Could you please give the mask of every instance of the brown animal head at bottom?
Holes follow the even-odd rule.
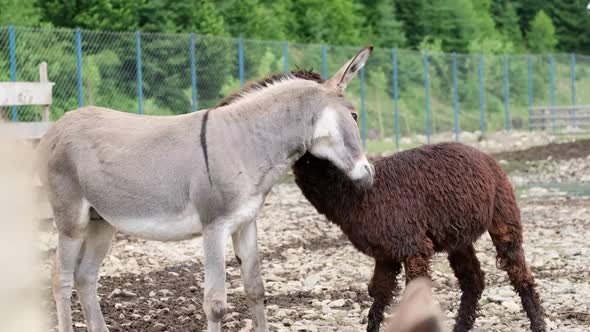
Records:
[[[402,298],[399,305],[392,312],[391,317],[387,320],[385,330],[387,332],[442,332],[443,330],[440,307],[435,301],[432,294],[432,285],[429,279],[423,278],[418,278],[409,283],[406,287]]]

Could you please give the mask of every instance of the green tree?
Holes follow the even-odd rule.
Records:
[[[491,3],[490,9],[497,28],[504,38],[507,41],[512,43],[515,50],[522,48],[523,43],[522,32],[520,27],[519,18],[517,11],[519,7],[517,2],[510,0],[496,0]]]
[[[467,52],[470,41],[478,36],[478,20],[471,0],[435,0],[429,2],[429,4],[424,10],[422,27],[424,27],[425,36],[429,39],[441,41],[442,50],[449,52],[453,51],[460,52]]]
[[[540,10],[543,10],[548,13],[552,6],[553,0],[518,0],[517,15],[518,13],[520,27],[521,31],[530,31],[530,24]]]
[[[40,13],[39,9],[36,5],[36,0],[0,0],[0,26],[14,25],[23,26],[37,26],[40,22]]]
[[[478,14],[476,15],[477,27],[477,37],[471,40],[468,49],[469,53],[492,54],[503,54],[513,52],[514,48],[513,44],[509,39],[504,37],[496,28],[496,25],[491,13],[492,0],[473,0],[474,11]]]
[[[424,21],[422,17],[425,7],[428,6],[428,1],[422,0],[396,0],[395,5],[397,16],[402,23],[407,41],[407,45],[411,48],[416,49],[423,40],[425,36],[424,26],[423,25]]]
[[[59,27],[64,27],[73,28],[77,27],[94,30],[123,31],[132,31],[140,28],[139,19],[140,16],[146,17],[140,11],[145,7],[142,0],[38,0],[39,7],[41,8],[41,16],[43,20]]]
[[[561,50],[568,52],[590,53],[590,15],[586,12],[585,8],[588,3],[588,0],[561,0],[559,1],[554,1],[552,5],[547,12],[555,24],[558,41],[558,45]]]
[[[401,21],[397,19],[395,4],[393,0],[363,0],[365,19],[365,27],[366,31],[364,34],[365,38],[377,46],[389,48],[396,47],[400,48],[405,46],[406,40]]]
[[[530,29],[527,35],[528,42],[528,46],[531,52],[536,53],[550,53],[554,51],[558,41],[555,32],[555,28],[551,19],[543,10],[539,11],[530,25]]]
[[[362,14],[362,7],[359,3],[350,1],[330,0],[301,0],[294,3],[293,8],[293,12],[291,18],[298,20],[298,31],[297,35],[302,42],[319,43],[325,43],[345,45],[356,45],[361,44],[365,41],[361,36],[362,25],[364,21]]]
[[[285,9],[284,4],[274,5],[271,3],[264,5],[260,0],[227,0],[217,4],[224,18],[226,25],[226,29],[231,35],[236,37],[241,35],[246,38],[284,40],[287,35],[285,28],[286,26],[285,21],[288,16],[283,13],[280,15],[275,15],[275,11],[280,11]]]
[[[221,13],[215,4],[215,0],[192,0],[190,1],[171,1],[169,5],[168,9],[175,14],[171,20],[173,24],[175,32],[192,32],[205,35],[226,36],[225,22]]]

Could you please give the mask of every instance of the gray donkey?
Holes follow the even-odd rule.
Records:
[[[59,236],[53,272],[53,289],[60,332],[72,331],[71,302],[72,288],[76,286],[89,332],[108,331],[97,298],[97,276],[100,265],[107,254],[116,231],[152,240],[173,241],[193,238],[202,234],[205,260],[204,307],[209,331],[219,331],[226,311],[225,266],[225,247],[230,235],[239,261],[247,300],[253,315],[257,331],[268,331],[264,303],[264,289],[258,263],[256,216],[271,188],[296,160],[307,152],[330,161],[361,186],[372,186],[374,169],[363,153],[353,106],[343,95],[345,88],[367,61],[373,47],[366,47],[358,53],[329,80],[322,84],[286,75],[242,91],[243,96],[231,104],[191,114],[164,117],[135,115],[97,107],[87,107],[65,114],[44,136],[39,146],[39,172],[41,180],[48,189],[48,195]]]

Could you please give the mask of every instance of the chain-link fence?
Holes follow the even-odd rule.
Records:
[[[97,105],[124,111],[148,114],[179,114],[212,107],[224,96],[250,80],[262,77],[272,72],[281,72],[299,67],[318,71],[325,77],[335,72],[359,48],[204,36],[191,34],[123,33],[59,29],[0,27],[0,81],[38,81],[38,64],[47,61],[49,80],[56,83],[50,117],[54,121],[68,111],[83,105]],[[364,138],[371,144],[404,145],[404,138],[413,137],[425,142],[460,139],[463,132],[490,132],[515,129],[530,130],[530,108],[536,106],[554,107],[561,106],[590,105],[590,95],[575,92],[590,89],[590,57],[570,54],[540,55],[513,55],[509,56],[433,53],[377,48],[359,78],[352,82],[347,94],[361,112],[361,128]],[[40,112],[34,107],[21,106],[0,109],[0,116],[6,121],[40,121]]]

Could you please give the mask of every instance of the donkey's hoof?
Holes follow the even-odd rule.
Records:
[[[226,313],[226,305],[224,301],[218,300],[211,300],[210,302],[205,304],[206,309],[205,313],[206,313],[208,320],[218,322],[222,320]]]

